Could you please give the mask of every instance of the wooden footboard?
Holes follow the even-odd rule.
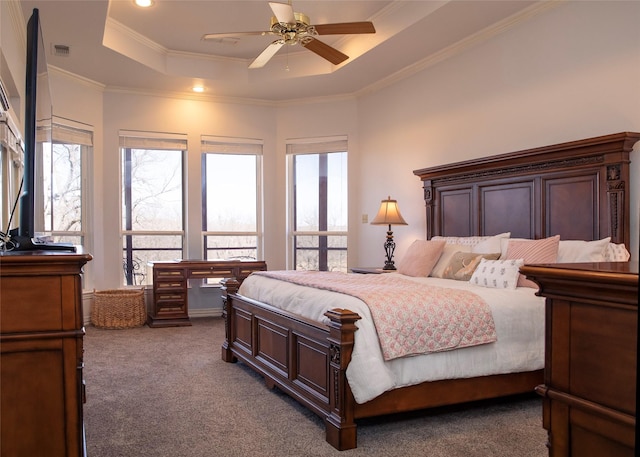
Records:
[[[321,324],[242,296],[237,294],[239,283],[233,279],[222,280],[225,326],[225,340],[222,346],[222,359],[227,362],[242,361],[262,375],[269,387],[278,387],[325,420],[326,440],[338,450],[352,449],[357,446],[356,419],[466,402],[534,391],[535,386],[542,383],[542,371],[423,383],[418,385],[390,391],[364,404],[356,404],[346,378],[346,370],[351,358],[358,314],[345,309],[335,309],[324,314],[331,320],[329,325]]]
[[[233,279],[222,280],[225,327],[225,340],[222,347],[222,359],[227,362],[234,362],[239,359],[264,376],[268,387],[276,386],[325,419],[327,441],[339,450],[356,448],[356,427],[354,415],[354,400],[346,379],[346,369],[351,357],[356,328],[355,323],[361,317],[348,310],[335,309],[326,313],[331,321],[330,325],[324,325],[236,294],[239,284]]]

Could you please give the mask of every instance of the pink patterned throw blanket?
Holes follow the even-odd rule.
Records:
[[[252,273],[297,284],[341,293],[353,296],[365,302],[370,310],[378,335],[384,359],[389,360],[405,356],[444,351],[495,342],[497,338],[493,317],[490,308],[482,298],[469,291],[420,284],[394,275],[369,275],[332,272],[302,271],[263,271]]]

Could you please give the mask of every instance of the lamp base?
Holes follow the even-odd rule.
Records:
[[[393,240],[393,233],[391,230],[391,224],[389,227],[384,245],[386,255],[385,261],[385,265],[382,270],[396,270],[393,259],[393,255],[395,248],[395,243]]]

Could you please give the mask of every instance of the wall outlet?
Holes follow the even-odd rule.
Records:
[[[368,214],[362,214],[362,223],[368,223]]]

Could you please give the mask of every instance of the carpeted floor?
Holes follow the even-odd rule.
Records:
[[[322,420],[279,391],[267,389],[262,379],[242,364],[227,364],[220,359],[220,346],[224,337],[223,321],[219,318],[192,319],[193,327],[154,328],[143,327],[123,330],[106,330],[88,327],[84,347],[85,374],[87,396],[84,412],[88,457],[163,457],[344,456],[387,456],[472,457],[476,456],[547,457],[546,434],[541,425],[541,400],[535,396],[442,409],[414,414],[360,422],[358,426],[358,449],[338,452],[325,441]]]

